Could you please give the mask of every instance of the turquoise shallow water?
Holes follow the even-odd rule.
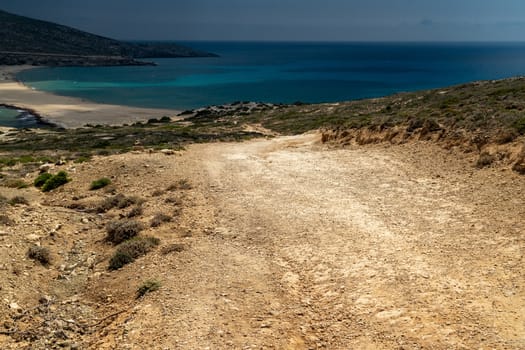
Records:
[[[63,95],[78,97],[98,102],[148,107],[187,109],[242,100],[279,103],[304,102],[330,102],[382,96],[402,91],[410,91],[441,87],[474,80],[497,79],[525,74],[525,43],[496,44],[490,43],[419,44],[351,43],[270,43],[228,42],[189,42],[184,44],[219,54],[220,58],[156,59],[157,67],[92,67],[42,68],[19,73],[18,78],[35,88]]]
[[[20,128],[28,127],[32,128],[37,127],[42,127],[43,125],[37,121],[35,117],[28,113],[23,111],[4,107],[0,106],[0,126]]]

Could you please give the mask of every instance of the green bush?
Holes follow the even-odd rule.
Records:
[[[33,245],[28,249],[27,256],[30,258],[39,262],[43,265],[47,265],[49,264],[51,259],[50,252],[48,248],[39,246],[37,245]]]
[[[42,192],[47,192],[57,188],[69,182],[68,175],[65,171],[61,171],[54,175],[46,181],[42,187]]]
[[[134,237],[142,230],[142,225],[138,222],[133,220],[123,219],[116,221],[112,221],[108,223],[106,228],[107,234],[106,240],[114,244],[118,244]]]
[[[90,186],[90,190],[95,190],[106,187],[107,186],[110,184],[111,184],[111,180],[108,178],[102,177],[104,178],[101,178],[92,182]]]
[[[45,172],[41,174],[34,180],[34,186],[40,188],[46,183],[46,181],[53,177],[53,175],[47,172]]]
[[[140,298],[146,294],[157,290],[161,287],[161,283],[159,281],[153,280],[146,280],[137,290],[137,299]]]
[[[148,253],[153,247],[157,246],[160,242],[159,238],[151,237],[137,237],[119,244],[114,254],[110,260],[109,265],[109,270],[115,270],[120,268],[123,266],[132,262],[136,259]]]

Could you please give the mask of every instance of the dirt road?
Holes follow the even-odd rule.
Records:
[[[119,343],[122,348],[206,349],[525,349],[525,273],[523,267],[525,220],[525,179],[508,171],[492,169],[476,170],[463,160],[432,145],[374,146],[345,149],[329,149],[318,144],[319,134],[242,143],[194,145],[172,168],[193,182],[193,207],[188,211],[188,250],[158,262],[154,271],[163,279],[163,289],[138,307],[126,320],[126,332]]]

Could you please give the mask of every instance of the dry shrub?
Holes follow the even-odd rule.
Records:
[[[10,226],[14,225],[14,221],[6,215],[2,214],[0,216],[0,225]]]
[[[117,194],[117,195],[106,198],[95,207],[95,211],[99,213],[103,213],[108,211],[114,208],[123,209],[135,204],[139,204],[143,202],[140,198],[134,197],[127,197],[122,194]]]
[[[25,182],[23,180],[17,179],[6,179],[3,184],[5,187],[12,188],[20,189],[29,187],[29,185]]]
[[[140,298],[146,294],[157,290],[160,288],[161,284],[159,281],[153,280],[146,280],[137,290],[137,299]]]
[[[81,211],[86,209],[86,205],[84,203],[76,202],[72,202],[65,204],[64,207],[70,209],[77,210]]]
[[[176,244],[171,244],[166,246],[161,249],[161,253],[165,255],[172,253],[176,253],[181,252],[184,250],[185,250],[185,246],[182,244],[178,244],[174,243]]]
[[[109,263],[109,270],[115,270],[120,268],[123,266],[132,262],[136,259],[148,253],[149,251],[160,243],[160,239],[153,237],[136,237],[120,244],[117,248]]]
[[[156,214],[155,214],[150,223],[150,226],[153,227],[157,227],[163,224],[163,223],[170,222],[172,219],[172,217],[166,214],[162,213],[158,213]]]
[[[127,218],[131,218],[139,216],[143,214],[143,209],[141,205],[133,207],[127,214],[126,213]]]
[[[512,170],[522,175],[525,175],[525,150],[520,157],[518,159],[514,165],[513,164]]]
[[[51,259],[51,255],[49,249],[46,247],[42,247],[37,245],[33,245],[28,249],[27,256],[30,258],[39,262],[43,265],[47,265],[50,263]]]
[[[476,163],[476,167],[480,169],[483,168],[490,166],[495,160],[495,157],[487,152],[482,152],[484,153],[481,153]]]
[[[191,184],[186,180],[184,179],[182,179],[174,183],[167,187],[167,191],[186,190],[188,190],[192,188]]]
[[[175,205],[181,205],[182,203],[181,199],[177,197],[169,197],[165,199],[165,203]]]
[[[114,244],[118,244],[122,242],[130,239],[134,237],[142,230],[142,225],[138,222],[133,220],[123,219],[122,220],[112,221],[107,224],[106,229],[107,233],[106,240]]]
[[[165,193],[165,191],[158,189],[152,192],[152,196],[156,197],[161,196]]]
[[[7,202],[11,205],[19,205],[17,204],[24,205],[28,205],[29,203],[27,199],[25,197],[21,196],[16,196],[12,198]]]

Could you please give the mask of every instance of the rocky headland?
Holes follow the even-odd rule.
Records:
[[[172,43],[146,42],[124,42],[92,34],[62,25],[30,18],[13,14],[0,10],[0,65],[67,66],[104,66],[127,65],[151,65],[155,63],[142,61],[142,59],[155,58],[201,57],[217,57],[214,54],[200,51]]]

